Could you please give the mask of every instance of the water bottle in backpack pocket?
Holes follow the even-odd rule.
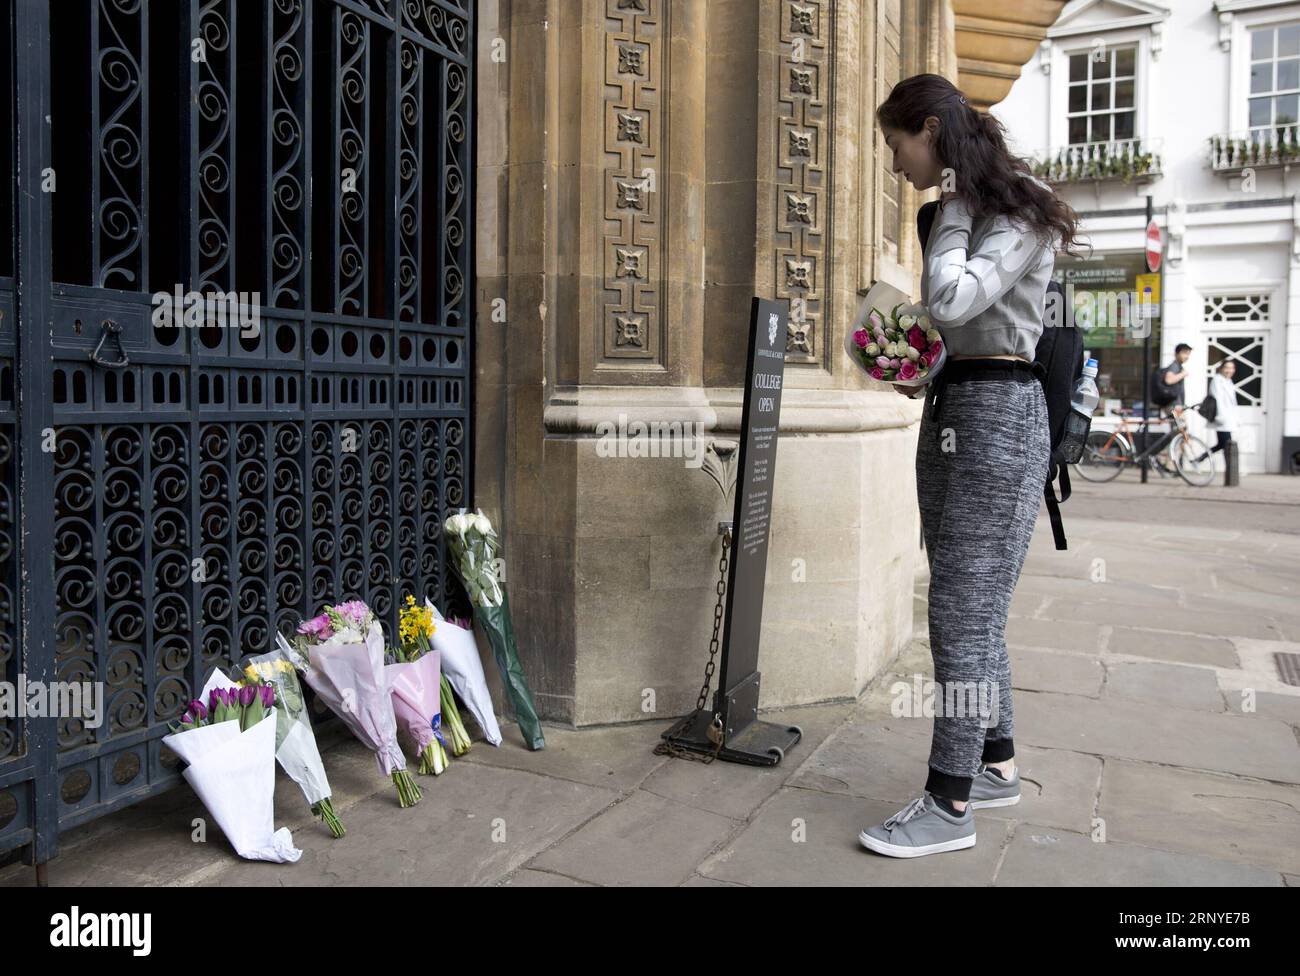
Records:
[[[1064,462],[1068,464],[1078,463],[1082,457],[1090,430],[1092,417],[1099,402],[1099,393],[1095,380],[1098,370],[1097,360],[1089,358],[1086,362],[1072,392],[1069,412],[1067,416],[1061,446],[1061,452]]]

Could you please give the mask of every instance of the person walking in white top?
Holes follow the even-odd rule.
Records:
[[[1208,427],[1216,432],[1217,444],[1195,460],[1199,462],[1215,452],[1222,451],[1232,440],[1233,433],[1237,431],[1239,422],[1237,410],[1236,391],[1232,381],[1235,371],[1235,362],[1231,359],[1226,359],[1221,362],[1211,378],[1208,393],[1215,398],[1217,409],[1215,419],[1208,422]]]

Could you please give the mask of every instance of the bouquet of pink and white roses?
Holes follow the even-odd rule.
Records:
[[[852,335],[856,360],[873,379],[908,386],[919,386],[928,383],[941,366],[946,356],[945,349],[940,333],[932,327],[928,316],[920,306],[908,306],[900,302],[886,314],[873,307],[862,325]]]

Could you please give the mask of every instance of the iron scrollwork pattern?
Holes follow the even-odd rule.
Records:
[[[417,303],[421,255],[419,211],[421,200],[421,169],[419,160],[422,140],[420,105],[420,91],[422,60],[417,45],[402,40],[399,51],[399,64],[401,87],[399,99],[399,138],[397,174],[399,192],[397,204],[398,268],[398,318],[404,322],[416,321],[419,311]]]
[[[70,751],[177,718],[191,697],[186,671],[190,658],[190,485],[187,438],[180,425],[124,425],[59,427],[55,455],[55,623],[56,675],[61,682],[104,682],[104,715],[97,729],[81,717],[64,716],[56,722],[59,748]]]
[[[230,25],[232,0],[204,0],[199,9],[198,38],[199,43],[197,116],[200,148],[197,169],[199,216],[197,231],[200,292],[229,289],[232,269],[233,177],[234,150],[230,103],[232,86],[233,42]]]
[[[0,680],[15,682],[17,675],[18,662],[16,657],[17,633],[16,597],[18,592],[17,565],[17,472],[12,411],[12,402],[0,404],[0,450]],[[9,717],[0,717],[0,764],[19,755],[22,750],[19,722]],[[0,373],[12,377],[12,359],[0,360]]]
[[[95,280],[102,287],[128,288],[139,287],[147,257],[142,212],[145,199],[145,176],[143,152],[147,121],[142,98],[141,53],[145,44],[144,0],[99,0],[94,15],[100,44],[96,65],[98,96],[98,118],[94,121],[99,135],[97,150],[99,172],[94,262]]]
[[[22,560],[20,527],[24,520],[24,498],[20,491],[19,469],[26,463],[31,439],[20,437],[17,396],[18,339],[15,316],[17,249],[17,215],[13,209],[16,193],[0,200],[0,680],[15,685],[23,665],[19,643],[20,601],[22,597]],[[24,778],[32,766],[32,753],[24,719],[0,715],[0,808],[0,852],[19,844],[29,830],[32,784]],[[0,17],[0,89],[4,89],[11,105],[15,103],[15,17]],[[0,125],[0,157],[9,163],[11,172],[16,170],[16,134],[12,125]]]
[[[269,192],[271,213],[270,242],[271,280],[270,305],[297,308],[305,298],[304,275],[305,208],[307,175],[304,137],[307,129],[306,110],[306,66],[304,60],[306,17],[302,3],[297,0],[275,0],[272,6],[271,89],[270,148],[272,161]]]
[[[56,115],[86,120],[84,134],[59,126],[53,146],[60,193],[45,218],[55,244],[51,290],[52,499],[17,496],[11,284],[0,264],[0,675],[14,674],[17,513],[23,505],[52,505],[53,668],[59,680],[104,684],[103,722],[61,716],[53,733],[58,819],[36,830],[63,829],[175,783],[177,767],[159,742],[215,666],[234,668],[330,600],[368,600],[391,631],[404,594],[429,595],[448,613],[466,614],[463,591],[447,568],[440,525],[448,513],[469,503],[471,266],[473,241],[473,4],[451,0],[88,0],[60,5],[50,44],[81,72],[48,66]],[[191,319],[156,324],[148,314],[157,294],[235,292],[258,314],[254,330],[200,307]],[[120,324],[125,366],[105,370],[86,355],[108,316]],[[0,769],[24,747],[16,725],[0,720]],[[18,788],[0,789],[0,851],[5,848],[7,806]],[[11,57],[17,40],[0,28]]]
[[[335,304],[342,314],[363,315],[367,310],[367,250],[368,158],[366,112],[371,49],[369,24],[350,11],[339,11],[336,38],[336,69],[338,80],[336,95],[336,117],[338,121],[336,183],[334,190],[338,195],[337,218],[338,244],[335,255]]]

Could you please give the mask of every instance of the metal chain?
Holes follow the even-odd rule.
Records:
[[[717,599],[715,606],[713,628],[709,649],[709,658],[706,664],[704,680],[697,701],[697,710],[704,710],[716,666],[715,660],[719,647],[719,637],[723,616],[723,604],[726,591],[728,556],[728,551],[731,538],[731,531],[729,528],[723,535],[722,551],[719,563],[720,576],[716,585]]]
[[[704,710],[716,668],[716,657],[719,647],[719,639],[727,581],[728,553],[731,540],[731,528],[724,530],[722,550],[719,562],[719,579],[716,585],[717,599],[715,606],[713,628],[709,649],[709,657],[705,667],[704,680],[697,701],[696,712]],[[714,762],[723,744],[723,732],[720,714],[715,713],[711,726],[715,746],[712,754],[704,755],[685,749],[665,740],[656,745],[653,753],[707,763]]]

